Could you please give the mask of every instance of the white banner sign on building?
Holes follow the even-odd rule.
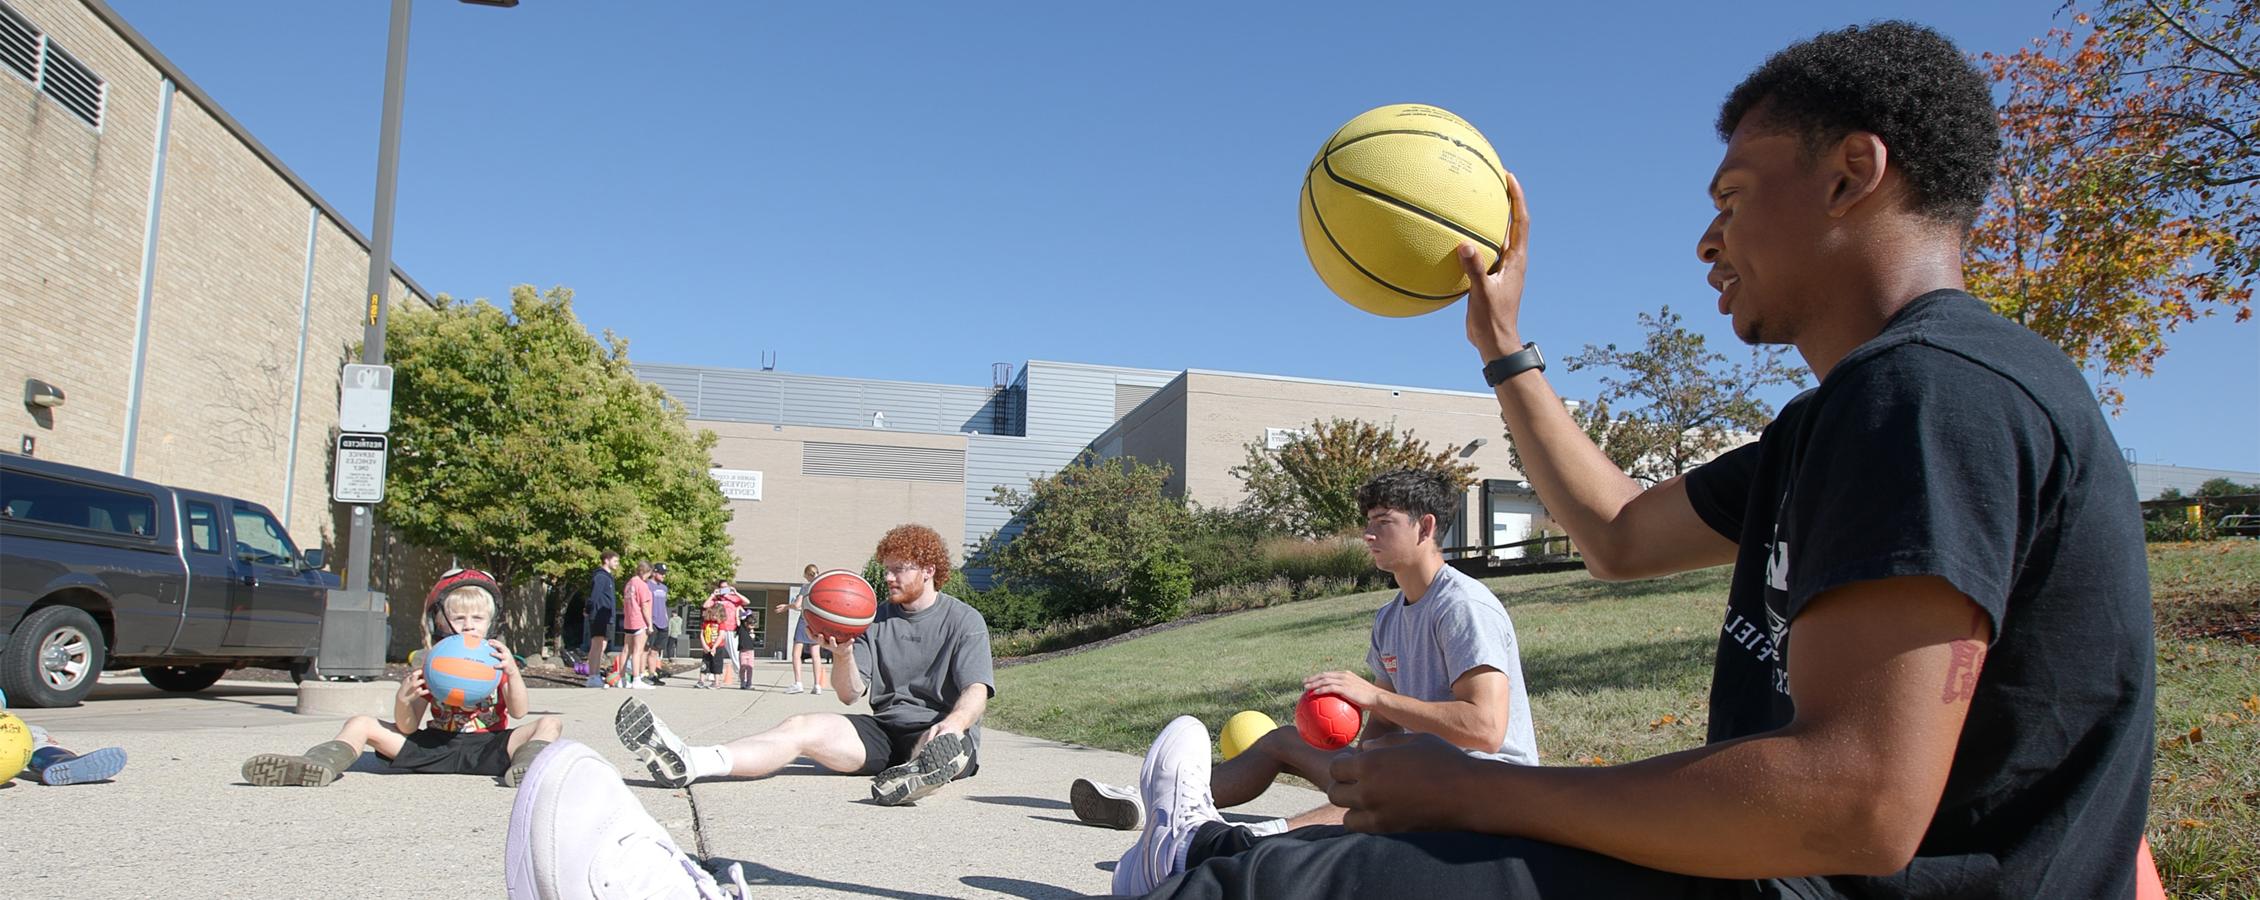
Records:
[[[717,468],[709,470],[710,474],[717,481],[724,496],[732,500],[760,501],[762,497],[762,472],[757,470],[744,470]]]

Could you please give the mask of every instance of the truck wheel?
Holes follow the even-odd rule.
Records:
[[[34,708],[75,707],[93,687],[107,660],[107,649],[102,632],[87,612],[71,606],[47,606],[26,616],[12,634],[0,661],[0,690],[5,692],[11,704]]]
[[[223,665],[194,665],[190,666],[145,666],[140,669],[141,674],[153,686],[168,692],[187,693],[199,691],[219,681],[229,669]]]
[[[317,660],[314,656],[293,661],[288,670],[294,684],[299,684],[309,680],[321,681],[325,679],[320,675]]]

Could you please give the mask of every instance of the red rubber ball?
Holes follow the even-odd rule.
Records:
[[[1335,694],[1322,694],[1306,691],[1298,701],[1295,711],[1295,721],[1298,732],[1307,743],[1322,750],[1336,750],[1347,746],[1355,739],[1362,725],[1362,709]]]

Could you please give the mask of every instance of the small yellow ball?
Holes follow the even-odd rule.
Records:
[[[29,727],[17,717],[10,713],[0,712],[0,781],[11,779],[23,771],[32,754],[34,741]]]
[[[1224,759],[1229,760],[1278,727],[1269,716],[1258,711],[1248,710],[1236,714],[1228,720],[1219,735],[1219,747]]]

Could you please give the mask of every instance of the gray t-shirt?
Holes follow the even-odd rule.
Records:
[[[1476,580],[1446,565],[1417,602],[1407,604],[1401,591],[1376,613],[1366,664],[1395,693],[1426,702],[1452,701],[1452,683],[1471,670],[1486,665],[1504,674],[1510,681],[1510,720],[1502,743],[1496,752],[1475,754],[1527,766],[1539,764],[1514,626],[1497,596]]]
[[[852,644],[856,667],[867,688],[874,715],[891,728],[907,730],[928,728],[946,716],[966,689],[977,684],[986,686],[993,697],[995,690],[989,635],[985,621],[977,610],[948,594],[940,594],[934,604],[916,613],[905,612],[899,605],[882,601],[878,619]],[[968,730],[968,738],[978,746],[979,725]]]

